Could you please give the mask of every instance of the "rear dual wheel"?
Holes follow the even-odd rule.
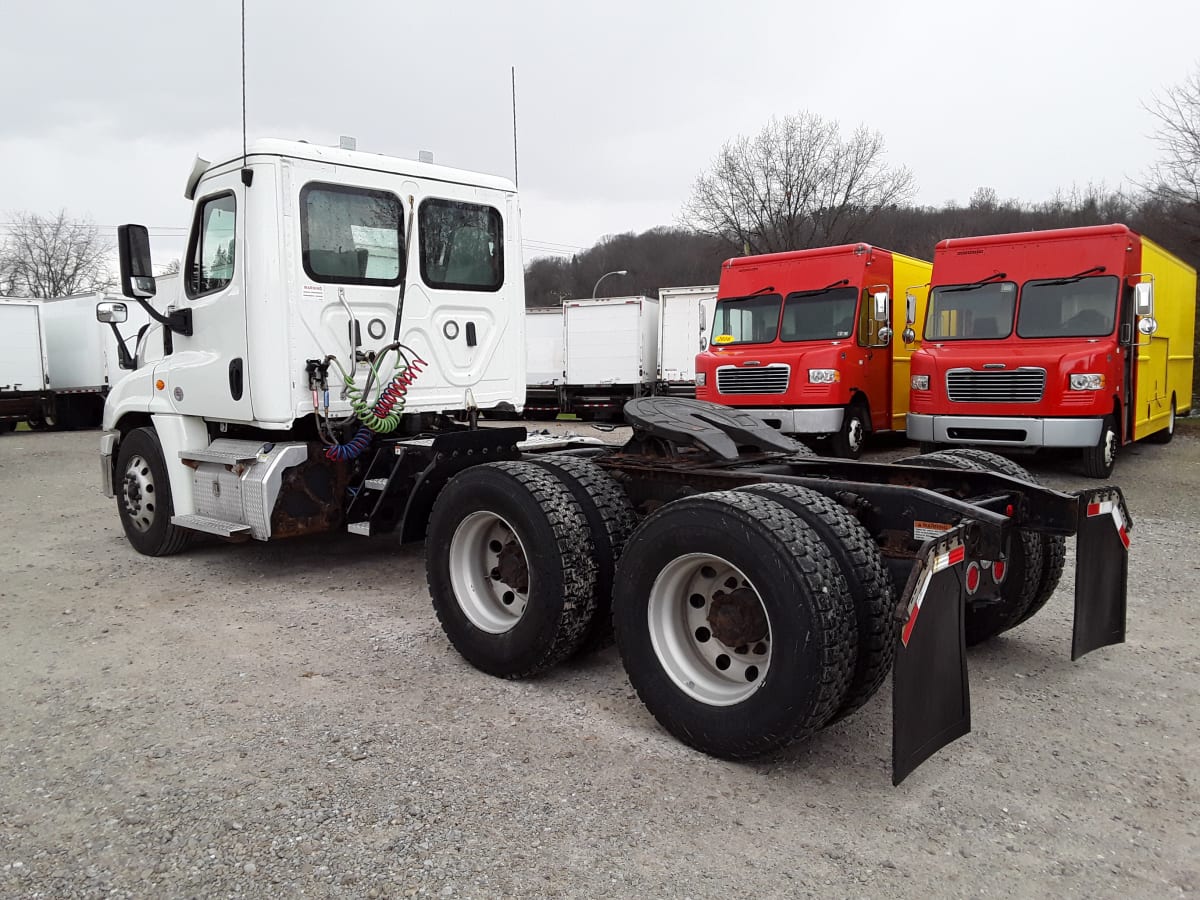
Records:
[[[694,496],[670,503],[649,516],[634,532],[618,565],[614,620],[617,644],[629,679],[645,705],[664,728],[688,745],[721,758],[744,759],[770,752],[809,735],[833,719],[843,707],[854,675],[857,655],[854,606],[842,574],[817,531],[775,498],[735,490]]]

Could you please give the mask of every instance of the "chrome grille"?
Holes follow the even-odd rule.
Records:
[[[1036,403],[1041,400],[1045,389],[1046,373],[1042,368],[1021,368],[1010,371],[976,371],[963,369],[951,370],[946,375],[947,396],[951,402],[1000,403]]]
[[[781,394],[787,391],[789,382],[790,366],[781,364],[758,367],[745,367],[725,366],[717,368],[717,391],[722,394]]]

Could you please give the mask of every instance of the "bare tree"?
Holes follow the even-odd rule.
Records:
[[[0,247],[0,295],[47,298],[107,288],[113,284],[107,261],[113,246],[102,238],[92,221],[69,219],[64,209],[56,214],[47,217],[25,212],[12,215],[12,224]]]
[[[1195,71],[1182,83],[1166,90],[1162,96],[1156,96],[1145,108],[1156,118],[1158,126],[1154,136],[1164,156],[1152,167],[1143,188],[1158,202],[1175,208],[1177,215],[1188,223],[1192,242],[1200,242],[1200,64]]]
[[[805,111],[773,120],[754,137],[738,136],[725,144],[709,169],[698,177],[680,218],[697,231],[730,241],[748,253],[773,252],[846,242],[884,209],[904,203],[915,190],[909,169],[885,165],[883,135],[860,126],[847,140],[842,138],[838,123]]]

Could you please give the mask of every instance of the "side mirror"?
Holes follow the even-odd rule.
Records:
[[[700,348],[702,351],[707,348],[708,342],[705,337],[700,337]]]
[[[885,290],[877,292],[872,295],[874,303],[874,320],[878,322],[889,322],[889,304],[890,298],[888,292]]]
[[[1154,334],[1157,330],[1157,323],[1155,319],[1152,315],[1147,315],[1139,319],[1138,328],[1143,335],[1150,336]]]
[[[890,344],[893,335],[892,328],[885,326],[880,328],[877,334],[877,339],[880,345],[883,346]]]
[[[905,344],[911,344],[915,342],[916,338],[916,333],[911,324],[902,331],[902,338]]]
[[[906,292],[906,325],[912,326],[916,320],[916,313],[917,297],[911,292]],[[905,342],[911,342],[907,337]]]
[[[112,324],[120,324],[126,322],[128,315],[127,305],[121,302],[106,301],[97,304],[95,312],[97,321],[101,323]]]
[[[1138,317],[1152,317],[1154,310],[1154,295],[1153,282],[1140,282],[1134,286],[1134,292],[1135,312]]]
[[[153,276],[148,231],[144,225],[123,225],[118,227],[118,244],[122,293],[127,297],[135,299],[148,299],[154,296],[156,292],[155,280]]]

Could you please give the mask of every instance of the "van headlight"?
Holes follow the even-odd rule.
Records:
[[[808,374],[810,383],[815,384],[832,384],[840,381],[840,375],[837,369],[809,369]]]
[[[930,376],[926,374],[924,375],[912,375],[910,381],[911,389],[916,390],[924,391],[929,389]]]
[[[1069,380],[1070,389],[1078,391],[1094,391],[1104,389],[1104,375],[1096,373],[1088,373],[1086,374],[1071,374]]]

